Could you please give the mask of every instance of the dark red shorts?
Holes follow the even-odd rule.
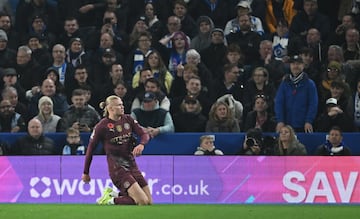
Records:
[[[141,189],[142,188],[148,185],[145,179],[137,167],[134,167],[126,170],[125,168],[120,167],[110,173],[110,176],[113,183],[123,194],[127,194],[127,192],[128,188],[136,182],[140,185]]]

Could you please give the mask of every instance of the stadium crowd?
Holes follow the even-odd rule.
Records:
[[[125,112],[135,117],[152,137],[168,132],[244,132],[257,127],[264,132],[280,132],[284,127],[293,132],[330,132],[335,125],[343,132],[358,132],[360,127],[360,54],[359,35],[360,15],[358,1],[342,0],[333,1],[317,0],[107,0],[80,0],[76,1],[58,0],[20,0],[16,4],[0,0],[0,61],[1,73],[0,132],[24,132],[40,128],[42,132],[35,134],[41,137],[44,133],[73,131],[67,133],[91,132],[103,114],[98,104],[110,95],[117,95],[123,100]]]

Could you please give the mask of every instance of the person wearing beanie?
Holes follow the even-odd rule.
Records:
[[[46,133],[56,132],[59,130],[59,126],[61,117],[57,115],[54,114],[53,109],[53,102],[50,97],[46,96],[42,96],[39,100],[38,105],[39,112],[37,116],[33,117],[37,119],[41,122],[43,128],[43,132]]]

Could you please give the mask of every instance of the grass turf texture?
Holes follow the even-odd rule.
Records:
[[[359,218],[359,205],[206,205],[202,204],[186,205],[163,205],[141,206],[107,206],[72,204],[0,204],[0,219],[10,219],[14,218],[19,219],[23,218],[28,219],[34,218],[39,219],[60,219],[64,218],[69,219],[75,218],[80,219],[114,219],[124,218],[131,219],[147,219],[151,218],[162,219],[191,219],[195,218],[218,219],[233,218],[250,219],[262,219],[273,218],[280,219],[285,218],[296,219],[305,218],[318,219],[345,218],[349,219],[354,218]]]

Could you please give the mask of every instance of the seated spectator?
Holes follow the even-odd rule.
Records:
[[[157,42],[165,33],[164,33],[166,29],[164,23],[161,19],[158,18],[157,13],[159,13],[160,12],[156,10],[157,8],[155,3],[151,1],[147,1],[144,8],[145,10],[145,15],[147,22],[148,27],[148,31],[150,32],[153,37],[153,42]]]
[[[9,100],[5,99],[0,101],[0,132],[12,132],[10,133],[19,132],[24,132],[25,130],[25,121],[23,117],[18,113],[15,112],[15,108],[14,108]]]
[[[131,107],[131,111],[133,111],[133,110],[141,107],[141,105],[144,95],[144,93],[149,92],[155,94],[157,100],[160,108],[165,109],[163,110],[169,111],[170,107],[170,101],[166,95],[161,91],[161,85],[159,81],[155,78],[150,78],[146,80],[144,85],[145,87],[145,89],[143,93],[139,93],[135,99],[134,99]]]
[[[225,94],[217,99],[216,102],[224,102],[229,106],[229,110],[231,111],[235,118],[239,123],[240,128],[243,121],[243,107],[242,103],[234,98],[232,94]]]
[[[238,81],[241,85],[245,86],[244,85],[249,78],[250,77],[249,68],[246,68],[244,65],[244,55],[240,48],[237,44],[231,44],[227,46],[227,48],[225,56],[225,64],[235,64],[238,66],[240,75],[238,77]],[[223,76],[222,72],[218,72],[218,74],[223,80]]]
[[[212,106],[209,113],[209,120],[207,121],[206,128],[205,132],[240,132],[239,122],[238,121],[232,113],[232,112],[229,108],[228,104],[224,102],[218,101],[220,102],[215,102]]]
[[[172,118],[169,112],[159,107],[159,102],[157,99],[155,94],[147,91],[144,95],[141,106],[141,108],[134,109],[131,114],[131,117],[138,121],[140,125],[144,127],[147,133],[153,138],[160,134],[166,133],[170,133],[174,132],[174,126]]]
[[[66,130],[66,146],[65,144],[62,151],[62,155],[84,155],[86,151],[86,150],[85,146],[81,143],[81,139],[79,130],[71,127]]]
[[[320,96],[320,102],[325,102],[328,96],[329,97],[330,95],[330,91],[331,83],[335,80],[342,80],[343,78],[343,76],[341,70],[341,65],[339,62],[335,61],[331,61],[328,65],[326,71],[323,76],[323,81],[322,79],[321,83],[318,88],[319,98]]]
[[[52,132],[56,132],[59,130],[60,122],[59,122],[61,118],[60,116],[54,114],[53,109],[53,103],[51,99],[51,98],[44,96],[39,99],[38,107],[39,111],[38,115],[34,117],[34,118],[38,119],[41,123],[43,128],[43,132],[46,133]]]
[[[318,147],[315,153],[315,155],[326,156],[351,156],[351,152],[349,148],[344,145],[343,141],[342,130],[338,127],[335,126],[330,129],[326,142]]]
[[[173,78],[172,74],[168,71],[166,66],[163,61],[161,57],[161,54],[156,50],[154,50],[150,52],[149,53],[145,59],[144,66],[143,70],[144,69],[150,69],[154,78],[158,79],[161,85],[161,89],[164,93],[168,95],[170,91],[172,84]],[[133,75],[132,82],[132,87],[135,88],[139,86],[139,84],[140,74],[141,70],[137,72]]]
[[[281,60],[279,61],[287,62],[288,58],[288,53],[287,49],[289,41],[289,27],[288,23],[284,18],[280,18],[277,22],[275,31],[268,38],[272,43],[272,49],[273,55],[276,60]],[[271,2],[273,1],[268,1]]]
[[[134,96],[138,96],[138,95],[142,96],[142,95],[145,91],[145,85],[144,85],[147,79],[152,78],[153,78],[153,72],[149,69],[141,69],[139,72],[139,78],[138,85],[134,86],[136,87],[131,87],[133,88],[133,92],[132,90]]]
[[[2,82],[0,85],[0,89],[5,89],[5,87],[13,87],[16,91],[18,95],[18,97],[22,103],[27,103],[26,97],[25,94],[25,90],[22,86],[18,80],[18,75],[15,69],[13,68],[6,68],[2,70],[1,78],[2,76]]]
[[[86,103],[86,99],[84,91],[80,89],[77,89],[73,91],[71,99],[72,103],[68,110],[66,110],[60,122],[60,131],[64,131],[71,127],[76,129],[82,132],[91,132],[94,127],[100,119],[100,117],[96,110],[90,107]]]
[[[276,124],[276,122],[271,112],[269,112],[268,107],[269,107],[268,102],[270,101],[267,96],[260,94],[261,95],[256,95],[253,102],[253,110],[249,112],[246,116],[244,127],[244,131],[246,131],[252,128],[258,128],[262,130],[264,132],[275,132]]]
[[[7,35],[5,31],[0,29],[0,44],[1,42],[0,51],[0,67],[5,68],[14,68],[16,64],[16,51],[12,50],[13,49],[8,48],[7,43],[8,43],[8,39]]]
[[[285,155],[287,156],[292,155],[297,156],[306,155],[307,153],[305,146],[297,139],[296,134],[294,130],[291,126],[287,125],[280,128],[280,130],[277,145],[274,149],[274,155]]]
[[[55,145],[54,141],[50,138],[44,136],[41,122],[38,119],[34,118],[29,121],[28,126],[28,131],[27,135],[18,138],[12,146],[11,149],[11,154],[14,155],[55,155],[60,154],[58,150]]]
[[[20,102],[18,95],[18,90],[11,86],[7,86],[1,91],[1,95],[2,99],[6,99],[10,101],[11,105],[15,108],[15,112],[20,113],[27,122],[28,119],[28,110],[27,105],[22,102]]]
[[[59,74],[58,70],[52,67],[50,67],[46,70],[45,74],[45,78],[53,80],[55,82],[56,92],[63,95],[66,95],[65,91],[65,87],[59,80]],[[27,93],[27,95],[32,96],[32,94]],[[37,88],[40,89],[40,88],[41,87]]]
[[[79,38],[75,37],[77,38],[73,38],[70,40],[68,49],[66,51],[66,63],[72,67],[74,70],[77,66],[81,65],[85,65],[89,64],[90,58],[88,54],[85,50],[83,41]]]
[[[320,114],[320,115],[315,122],[315,127],[316,131],[321,132],[326,132],[330,131],[331,127],[336,126],[337,126],[342,129],[341,130],[346,132],[350,132],[354,131],[354,128],[352,120],[349,115],[346,114],[337,103],[338,103],[337,99],[333,98],[330,98],[326,100],[326,107],[324,112]]]
[[[216,148],[214,144],[215,138],[215,136],[213,135],[204,135],[200,137],[200,145],[195,152],[194,155],[224,155],[222,151]]]
[[[54,106],[54,114],[59,115],[57,116],[62,116],[69,106],[66,100],[66,97],[61,94],[57,93],[54,81],[50,79],[45,79],[42,83],[40,90],[40,92],[33,96],[30,101],[28,108],[29,109],[29,113],[30,119],[38,114],[38,105],[39,99],[43,96],[47,96],[51,98],[53,102]]]
[[[133,95],[130,91],[129,93],[126,83],[122,81],[118,81],[115,85],[113,90],[113,94],[111,95],[115,95],[121,98],[123,102],[124,108],[124,113],[126,114],[130,114],[131,112],[131,107],[133,100]]]
[[[210,17],[206,16],[200,16],[197,20],[196,25],[197,23],[198,33],[198,34],[191,39],[190,48],[194,49],[199,52],[201,52],[201,51],[209,46],[210,46],[211,40],[211,31],[214,27],[213,21],[212,21]]]
[[[353,113],[354,118],[354,122],[356,131],[360,131],[360,79],[357,83],[357,89],[354,95],[353,105],[354,107],[354,115]]]
[[[187,1],[183,0],[175,0],[173,4],[173,14],[181,20],[181,26],[180,30],[185,33],[185,34],[191,38],[192,38],[196,35],[197,31],[197,27],[195,22],[191,15],[190,16],[188,12]]]
[[[140,35],[148,30],[148,26],[146,24],[146,17],[144,16],[139,16],[136,21],[129,36],[129,44],[130,48],[136,48],[136,44],[138,39]]]
[[[254,128],[256,129],[249,129],[246,133],[244,141],[241,147],[239,152],[236,154],[243,155],[258,155],[262,154],[263,142],[263,138],[261,129],[260,129]]]
[[[188,94],[187,93],[186,85],[190,78],[195,75],[198,77],[198,68],[194,65],[189,63],[185,65],[179,65],[177,68],[177,73],[172,84],[172,87],[170,93],[170,97],[175,98],[181,96]]]
[[[31,36],[30,34],[27,40],[26,45],[30,48],[32,52],[31,57],[38,63],[44,66],[50,66],[52,62],[51,55],[48,49],[43,46],[40,42],[40,36],[36,34],[32,34]]]
[[[175,132],[204,132],[207,120],[207,118],[201,113],[202,107],[200,103],[197,99],[192,96],[186,96],[180,106],[180,111],[173,116],[174,124],[175,128]]]

